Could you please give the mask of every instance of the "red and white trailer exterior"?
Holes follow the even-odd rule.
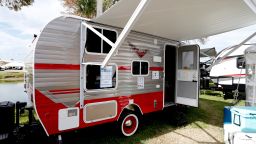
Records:
[[[199,48],[197,45],[189,46],[182,46],[181,42],[133,31],[129,33],[127,37],[120,47],[111,58],[107,66],[112,66],[112,70],[115,71],[114,88],[96,89],[87,89],[86,84],[88,84],[89,79],[86,68],[90,65],[100,65],[107,54],[88,52],[86,48],[86,38],[88,30],[82,23],[85,23],[95,28],[110,30],[119,35],[122,29],[91,22],[81,18],[60,16],[47,24],[34,43],[34,50],[31,54],[28,62],[26,62],[26,87],[28,95],[32,98],[34,108],[41,123],[48,135],[59,134],[65,132],[116,121],[120,121],[120,129],[124,135],[129,136],[133,134],[137,129],[138,125],[138,116],[157,111],[162,111],[165,107],[177,104],[183,104],[197,107],[198,105],[199,74],[198,70],[199,64]],[[146,74],[142,75],[133,75],[133,61],[139,62],[146,62]],[[140,63],[141,68],[143,63]]]
[[[199,51],[199,46],[183,46],[178,40],[186,40],[204,37],[251,25],[256,23],[255,10],[255,0],[213,0],[209,1],[201,0],[192,1],[186,0],[164,0],[160,2],[156,0],[121,0],[101,16],[91,20],[73,17],[60,17],[53,20],[43,29],[40,35],[34,43],[35,47],[31,59],[26,64],[26,87],[28,94],[32,97],[35,111],[47,134],[51,135],[114,121],[119,121],[121,131],[126,137],[134,134],[138,126],[138,116],[148,113],[161,110],[168,106],[175,104],[182,104],[198,107]]]

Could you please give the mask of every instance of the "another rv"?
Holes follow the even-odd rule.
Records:
[[[219,53],[216,58],[213,62],[213,66],[211,68],[210,72],[210,76],[213,82],[224,92],[225,96],[225,98],[233,98],[233,92],[231,91],[237,90],[241,93],[245,93],[245,76],[246,78],[245,69],[245,65],[246,67],[244,56],[244,51],[249,47],[253,45],[255,45],[255,34],[249,37],[251,38],[238,45],[224,49],[220,52]],[[219,60],[223,59],[217,63],[215,62]]]

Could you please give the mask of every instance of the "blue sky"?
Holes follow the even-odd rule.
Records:
[[[32,48],[28,47],[33,39],[33,34],[39,34],[45,25],[52,19],[60,15],[65,11],[61,3],[61,0],[35,0],[32,6],[25,7],[19,12],[12,11],[4,7],[0,7],[0,59],[5,59],[7,60],[12,59],[22,61]],[[201,45],[201,49],[202,48],[216,47],[217,51],[219,51],[224,48],[237,44],[254,32],[256,32],[256,25],[248,27],[242,29],[222,34],[214,36],[208,37],[207,43],[205,45]]]

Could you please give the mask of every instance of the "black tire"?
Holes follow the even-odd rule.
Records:
[[[123,136],[124,136],[128,137],[134,135],[137,130],[139,126],[139,119],[137,114],[131,111],[126,111],[122,113],[118,121],[118,125],[119,133]]]

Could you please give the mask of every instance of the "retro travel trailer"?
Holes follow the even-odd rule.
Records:
[[[251,35],[245,40],[241,43],[237,45],[224,49],[220,52],[219,53],[216,58],[213,62],[213,66],[211,68],[210,72],[210,76],[214,83],[217,85],[221,86],[226,98],[231,98],[233,97],[232,92],[233,91],[237,89],[240,92],[245,92],[245,76],[246,78],[245,69],[245,62],[244,53],[247,48],[253,45],[256,45],[256,33],[254,33]]]
[[[33,106],[42,125],[48,135],[60,134],[64,132],[93,126],[105,123],[118,121],[120,132],[126,136],[132,136],[136,131],[139,124],[139,116],[149,113],[162,110],[167,107],[179,104],[198,107],[199,83],[199,47],[195,45],[185,45],[180,41],[198,38],[231,30],[256,23],[255,14],[244,1],[238,0],[211,1],[199,0],[195,1],[185,0],[164,0],[160,2],[156,0],[120,0],[112,8],[99,17],[91,20],[70,16],[61,16],[49,22],[42,31],[34,43],[34,49],[26,65],[26,91],[33,101]],[[224,11],[224,13],[215,13],[217,12]]]

